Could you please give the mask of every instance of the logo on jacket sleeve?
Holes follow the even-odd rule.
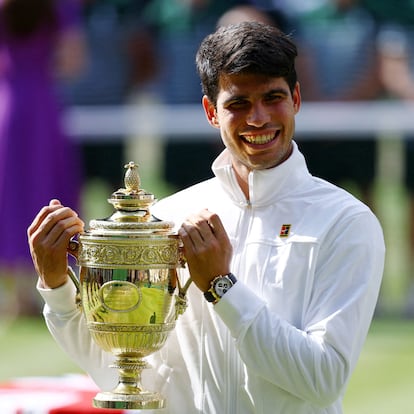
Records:
[[[291,224],[283,224],[281,227],[279,236],[282,238],[284,238],[288,237],[290,232]]]

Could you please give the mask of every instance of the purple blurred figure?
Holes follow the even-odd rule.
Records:
[[[79,165],[75,148],[62,130],[61,103],[57,91],[58,78],[77,75],[82,65],[83,55],[82,36],[79,30],[80,6],[76,1],[62,0],[0,0],[0,231],[3,241],[0,251],[0,283],[6,283],[23,292],[30,292],[24,276],[32,268],[26,233],[33,216],[50,198],[60,198],[62,202],[74,208],[78,208],[80,181]],[[18,296],[17,300],[21,309],[28,307],[23,302],[30,302],[31,298]],[[0,296],[0,305],[6,306],[5,302]],[[11,301],[10,294],[2,294]]]

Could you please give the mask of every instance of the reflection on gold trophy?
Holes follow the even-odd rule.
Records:
[[[93,405],[100,408],[145,409],[164,408],[165,400],[159,393],[144,390],[141,384],[141,371],[148,367],[143,358],[158,350],[163,346],[179,315],[184,312],[186,305],[185,295],[191,280],[181,287],[176,268],[184,265],[178,236],[173,230],[173,223],[159,220],[151,215],[149,209],[154,201],[154,195],[139,188],[140,182],[136,164],[132,162],[126,165],[125,188],[117,190],[108,201],[115,207],[115,211],[109,218],[100,220],[90,220],[89,230],[79,236],[79,242],[72,241],[69,248],[77,258],[80,269],[79,282],[74,273],[70,272],[71,278],[78,287],[79,294],[78,300],[83,309],[89,331],[96,342],[102,349],[113,354],[117,358],[113,367],[119,370],[119,382],[116,388],[110,392],[99,392],[94,399]]]

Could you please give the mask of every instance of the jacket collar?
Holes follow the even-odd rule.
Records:
[[[246,200],[237,182],[236,177],[231,162],[230,152],[226,149],[219,155],[212,165],[212,169],[215,175],[218,179],[224,190],[235,203],[242,205],[265,206],[278,201],[305,183],[311,176],[307,168],[305,160],[296,143],[293,140],[293,150],[291,156],[281,164],[273,168],[264,170],[255,170],[249,173],[249,185],[250,201]]]

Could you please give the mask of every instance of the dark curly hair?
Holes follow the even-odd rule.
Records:
[[[288,36],[276,27],[257,22],[243,22],[238,24],[220,27],[213,33],[207,36],[202,42],[196,56],[196,63],[201,82],[203,92],[212,103],[216,104],[219,87],[220,76],[224,74],[228,75],[243,73],[260,74],[271,77],[284,77],[292,93],[297,81],[297,76],[295,66],[295,59],[297,55],[297,48]]]

